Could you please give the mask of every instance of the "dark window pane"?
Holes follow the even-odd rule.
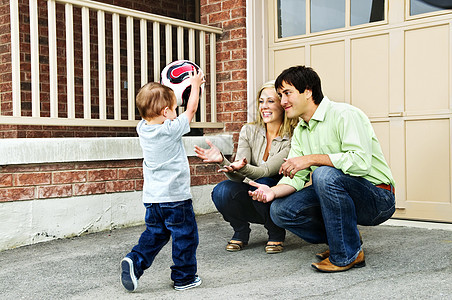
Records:
[[[351,26],[353,26],[373,22],[380,21],[384,20],[384,8],[385,0],[351,0]]]

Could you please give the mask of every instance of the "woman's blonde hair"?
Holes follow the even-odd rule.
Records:
[[[256,102],[256,118],[255,122],[252,122],[252,124],[256,124],[264,128],[266,128],[266,127],[259,109],[259,100],[263,90],[267,88],[274,88],[276,93],[275,84],[275,80],[271,80],[263,84],[259,90],[257,94]],[[289,136],[287,137],[292,137],[293,131],[294,129],[298,123],[298,118],[288,119],[284,110],[283,114],[284,116],[282,125],[280,127],[278,134],[280,137]],[[278,101],[280,101],[279,95],[278,97]]]

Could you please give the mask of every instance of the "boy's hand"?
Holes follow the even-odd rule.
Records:
[[[204,77],[205,77],[201,69],[199,73],[196,69],[193,69],[193,71],[189,76],[189,81],[192,86],[192,89],[196,89],[200,87],[202,84],[206,82]]]

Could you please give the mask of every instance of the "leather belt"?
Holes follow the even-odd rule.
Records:
[[[395,194],[395,189],[392,185],[382,184],[378,184],[380,185],[376,185],[376,187],[384,189],[390,191],[394,194]]]

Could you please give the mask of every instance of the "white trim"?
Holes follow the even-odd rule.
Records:
[[[0,165],[25,164],[66,162],[83,161],[125,160],[142,158],[142,151],[137,137],[119,137],[117,138],[43,138],[29,139],[25,138],[13,139],[2,139],[0,146]],[[223,134],[221,135],[213,135],[207,137],[226,155],[231,155],[233,151],[232,135]],[[188,156],[195,156],[194,144],[204,148],[208,148],[204,136],[190,136],[182,138],[186,152]]]
[[[4,202],[0,204],[0,251],[26,245],[39,243],[61,238],[65,238],[117,228],[144,224],[145,209],[142,203],[142,192],[138,191],[114,193],[80,196],[23,201]],[[210,213],[217,211],[210,197],[214,185],[191,186],[194,213],[198,215]]]
[[[442,223],[428,222],[407,220],[393,219],[389,219],[389,220],[383,223],[382,225],[395,226],[406,227],[417,228],[432,229],[436,229],[452,231],[452,224],[448,223]]]
[[[268,29],[265,21],[267,12],[267,1],[256,1],[246,0],[246,15],[247,55],[247,121],[250,122],[255,120],[256,104],[256,95],[257,91],[268,79]]]

